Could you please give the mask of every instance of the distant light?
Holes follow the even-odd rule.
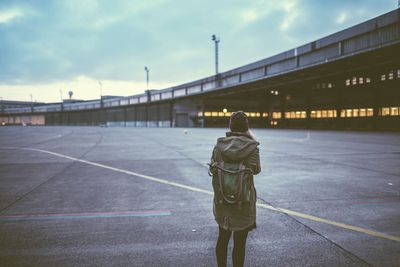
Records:
[[[275,95],[278,95],[280,93],[277,91],[275,91]]]
[[[225,108],[223,109],[223,113],[227,113],[228,110]]]

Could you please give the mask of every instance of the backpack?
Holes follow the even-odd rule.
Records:
[[[251,197],[251,191],[252,179],[253,173],[251,169],[246,167],[243,161],[239,162],[231,162],[217,161],[210,165],[210,170],[213,177],[213,184],[214,194],[216,199],[219,203],[238,204],[240,208],[243,203],[250,202],[252,198]]]

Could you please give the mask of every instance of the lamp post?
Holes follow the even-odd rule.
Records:
[[[100,90],[100,107],[102,108],[103,107],[102,92],[102,82],[100,81],[98,81]]]
[[[30,94],[31,104],[31,112],[33,112],[33,96],[34,95]]]
[[[220,40],[216,35],[212,35],[212,40],[214,41],[215,45],[215,71],[217,75],[219,73],[218,68],[218,55],[219,57],[218,50],[218,45],[220,41]]]
[[[145,65],[144,69],[146,72],[146,81],[147,87],[146,87],[148,91],[149,89],[149,71],[150,71],[148,67],[146,66]]]

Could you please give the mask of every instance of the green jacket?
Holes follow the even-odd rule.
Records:
[[[258,174],[261,170],[258,145],[260,144],[244,133],[236,133],[228,132],[225,137],[218,138],[217,143],[214,148],[211,160],[211,166],[215,161],[237,162],[244,161],[245,166],[252,169],[253,174]],[[251,194],[251,200],[249,203],[245,203],[240,207],[235,204],[228,204],[218,200],[214,197],[213,205],[214,217],[219,226],[227,230],[233,231],[248,230],[255,228],[256,224],[256,200],[257,198],[252,175],[250,188]],[[213,175],[212,183],[215,190],[217,187],[218,180],[217,175]]]

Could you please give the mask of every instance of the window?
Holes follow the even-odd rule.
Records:
[[[397,72],[397,78],[400,78],[400,69],[398,69]]]
[[[391,107],[391,112],[390,112],[392,116],[398,116],[399,114],[399,108],[397,107]]]
[[[371,80],[368,76],[366,79],[366,83],[370,83],[371,81]]]
[[[211,116],[213,117],[217,117],[218,116],[218,112],[211,112]]]
[[[203,112],[198,112],[198,117],[202,117],[203,116]]]
[[[360,109],[359,115],[361,116],[359,117],[365,117],[366,115],[366,109]]]
[[[204,112],[204,116],[206,117],[210,117],[211,116],[211,112]]]
[[[346,79],[345,85],[348,86],[350,86],[350,79]]]
[[[280,112],[273,112],[272,115],[273,119],[281,119],[282,115],[282,113]]]
[[[394,77],[394,73],[392,72],[391,71],[388,75],[388,79],[392,80]]]
[[[364,83],[364,79],[365,78],[361,77],[359,79],[359,84],[363,84]]]
[[[381,81],[385,81],[386,79],[386,75],[384,74],[382,75],[381,76]]]
[[[373,109],[372,108],[368,108],[367,111],[367,116],[369,117],[373,116]]]
[[[267,112],[263,112],[265,113],[262,113],[262,117],[268,117],[268,113]]]
[[[352,85],[355,85],[357,82],[357,77],[353,77],[352,80]]]

